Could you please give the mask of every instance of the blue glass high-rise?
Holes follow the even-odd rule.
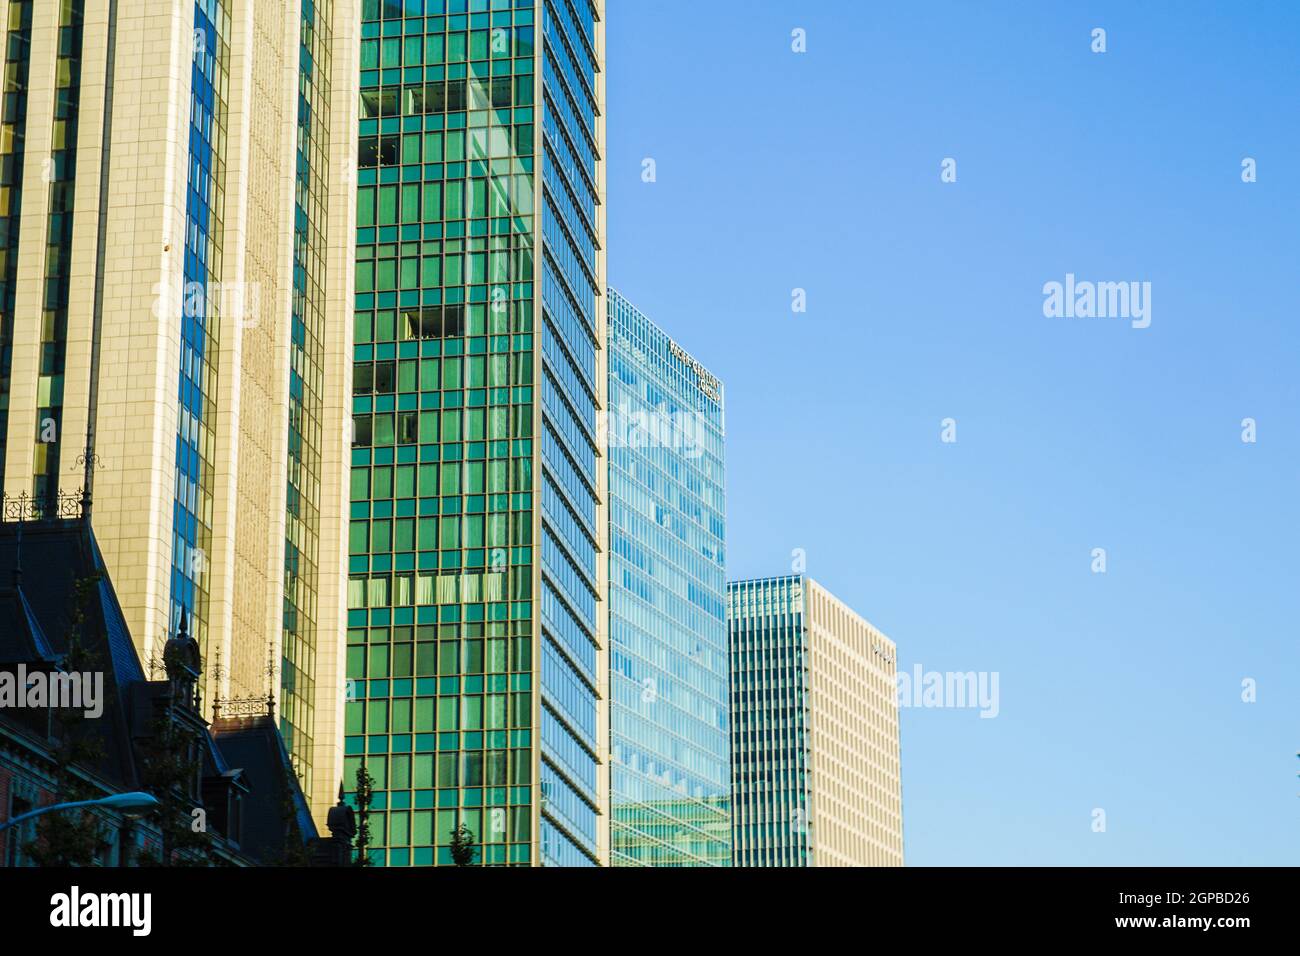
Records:
[[[609,423],[611,714],[611,864],[634,866],[728,866],[730,861],[727,635],[725,609],[724,408],[721,382],[615,291],[609,290]]]

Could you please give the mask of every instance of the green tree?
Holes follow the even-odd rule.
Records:
[[[104,755],[103,743],[82,708],[62,708],[51,706],[52,757],[54,762],[54,803],[73,802],[98,798],[106,794],[86,781],[77,768],[92,768]],[[24,852],[38,867],[90,866],[111,845],[97,815],[89,810],[53,812],[38,818],[35,838],[24,845]],[[93,575],[75,582],[74,604],[67,642],[68,649],[60,666],[64,672],[72,674],[91,674],[101,667],[101,657],[87,648],[83,640],[87,608],[96,591],[99,578]]]
[[[292,769],[286,769],[280,809],[284,838],[284,844],[278,856],[277,865],[291,867],[304,867],[310,865],[309,855],[297,822],[297,810],[293,797],[297,782]]]
[[[171,701],[155,720],[151,736],[140,744],[141,778],[144,788],[161,801],[148,815],[160,833],[161,842],[157,856],[142,852],[139,862],[140,866],[201,866],[219,863],[212,838],[206,827],[206,809],[195,800],[192,787],[200,770],[196,734],[180,724],[174,710],[176,701]]]
[[[469,866],[474,864],[477,851],[472,830],[462,821],[451,833],[450,851],[454,865],[459,866]]]
[[[375,782],[362,761],[356,772],[357,833],[355,841],[356,855],[355,865],[363,867],[372,865],[369,854],[371,842],[369,820]]]

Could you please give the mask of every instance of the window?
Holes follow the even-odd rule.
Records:
[[[352,445],[362,447],[371,446],[373,437],[372,420],[370,415],[358,415],[353,417],[353,428]]]
[[[406,339],[420,339],[457,337],[464,336],[463,305],[447,305],[445,306],[427,306],[422,308],[404,310],[402,314]]]
[[[511,104],[512,79],[508,77],[494,77],[491,82],[491,103],[494,108],[509,108]]]
[[[21,853],[21,846],[33,837],[34,821],[16,826],[9,830],[6,844],[7,866],[18,866],[22,860]],[[9,819],[16,817],[29,812],[34,809],[32,802],[16,795],[12,797]]]
[[[398,414],[398,427],[397,444],[415,444],[418,440],[418,432],[419,412],[402,412]]]
[[[380,165],[389,166],[397,165],[401,138],[398,134],[380,137],[373,136],[361,137],[358,143],[358,168],[372,168]]]
[[[361,44],[361,69],[366,70],[377,69],[379,66],[379,44],[378,40],[364,40]]]
[[[362,119],[377,118],[384,116],[392,116],[396,114],[396,91],[375,90],[363,90],[360,95],[360,114]]]

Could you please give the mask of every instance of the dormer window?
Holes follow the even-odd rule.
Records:
[[[231,789],[228,806],[228,841],[237,847],[242,841],[242,796],[237,790]]]

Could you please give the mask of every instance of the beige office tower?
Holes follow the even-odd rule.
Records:
[[[730,667],[733,865],[740,866],[894,866],[903,864],[900,753],[895,644],[819,584],[799,574],[729,583],[727,601]]]
[[[0,133],[0,460],[6,509],[36,520],[90,504],[95,533],[143,660],[157,659],[167,635],[184,621],[204,654],[204,708],[232,714],[272,706],[316,811],[330,804],[340,781],[348,426],[358,67],[359,0],[2,0],[4,96]]]

